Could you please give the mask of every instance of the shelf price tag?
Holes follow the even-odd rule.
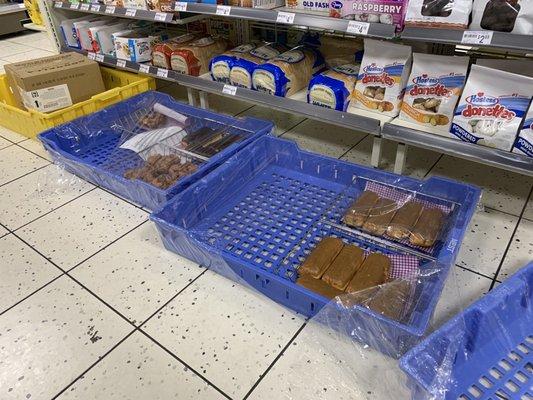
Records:
[[[106,6],[105,11],[105,13],[110,14],[116,13],[115,12],[115,6]]]
[[[88,51],[87,56],[90,60],[95,60],[96,56],[97,55],[93,52],[89,52]]]
[[[157,76],[163,78],[167,78],[168,76],[168,70],[163,68],[158,68],[157,71]]]
[[[117,59],[116,63],[117,67],[124,68],[126,67],[126,61],[121,59]]]
[[[187,2],[177,2],[176,1],[174,10],[183,12],[187,11]]]
[[[461,42],[463,44],[476,44],[487,45],[491,43],[494,31],[464,31]]]
[[[80,10],[85,11],[89,11],[90,7],[90,4],[86,3],[84,3],[80,5]]]
[[[150,67],[149,65],[141,64],[139,66],[139,72],[148,74],[150,71]]]
[[[154,17],[154,20],[157,21],[163,22],[166,21],[167,15],[167,13],[161,12],[157,12]]]
[[[96,54],[95,59],[98,62],[103,62],[104,60],[104,55],[102,54]]]
[[[280,12],[282,11],[278,12],[276,22],[279,23],[292,24],[294,23],[295,13],[285,12]]]
[[[91,6],[91,11],[96,12],[100,12],[101,8],[100,5],[94,4],[92,5]]]
[[[130,17],[135,17],[137,10],[135,9],[127,9],[125,13],[125,16]]]
[[[231,6],[217,5],[216,11],[216,15],[229,16],[231,11]]]
[[[18,8],[23,9],[27,8],[26,7],[24,3],[19,3],[18,6]]]
[[[54,4],[54,7],[57,8],[62,8],[62,4],[63,6],[62,2],[58,1],[57,0]]]
[[[347,27],[346,32],[348,33],[360,35],[367,35],[370,25],[368,22],[365,22],[350,20]]]
[[[232,95],[230,96],[235,96],[237,89],[237,87],[232,85],[224,84],[222,92],[225,94]]]
[[[70,9],[78,9],[80,5],[79,3],[71,3],[70,5]]]

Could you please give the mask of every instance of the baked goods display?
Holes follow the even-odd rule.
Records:
[[[142,167],[130,169],[125,172],[124,177],[128,179],[139,179],[161,189],[167,189],[183,177],[189,175],[197,170],[197,165],[191,162],[182,162],[180,155],[151,155]]]
[[[397,30],[401,30],[403,26],[405,13],[408,1],[406,0],[396,0],[392,1],[382,0],[330,0],[330,17],[348,19],[365,22],[387,24],[396,26]]]
[[[409,200],[403,204],[399,204],[393,200],[383,197],[370,190],[365,190],[348,208],[343,218],[344,223],[349,226],[361,229],[373,235],[381,236],[385,235],[396,240],[408,240],[411,245],[427,248],[432,247],[437,241],[445,223],[446,213],[437,207],[428,207],[414,200]]]

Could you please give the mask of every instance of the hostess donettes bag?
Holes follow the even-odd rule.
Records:
[[[461,98],[455,112],[450,131],[451,137],[473,143],[506,150],[511,150],[524,116],[529,106],[533,92],[533,78],[481,66],[473,65]]]

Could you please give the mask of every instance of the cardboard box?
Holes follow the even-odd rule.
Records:
[[[98,63],[92,61],[78,53],[67,53],[53,56],[5,65],[5,69],[9,86],[20,108],[35,109],[42,112],[51,112],[91,98],[93,96],[105,90]]]

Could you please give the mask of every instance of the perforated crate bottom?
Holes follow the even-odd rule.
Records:
[[[236,194],[235,201],[224,208],[213,218],[201,222],[195,231],[201,238],[216,248],[253,265],[280,276],[288,277],[280,264],[302,240],[311,227],[331,211],[331,206],[342,191],[346,189],[345,185],[304,175],[296,171],[269,165],[262,173],[257,175]]]
[[[511,351],[494,366],[489,369],[485,374],[481,376],[477,382],[466,388],[466,393],[459,396],[459,400],[533,400],[533,336],[528,336]]]

